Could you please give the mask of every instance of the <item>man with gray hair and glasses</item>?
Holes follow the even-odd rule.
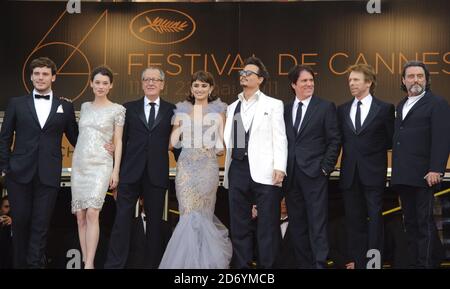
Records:
[[[116,215],[110,239],[108,255],[104,268],[124,268],[127,260],[129,249],[132,218],[138,198],[141,194],[145,200],[144,205],[145,213],[148,219],[146,232],[149,245],[149,256],[151,268],[158,268],[160,262],[165,249],[162,238],[162,219],[165,195],[169,185],[169,163],[168,154],[169,140],[172,128],[171,122],[175,106],[171,103],[165,101],[159,96],[164,87],[164,72],[158,67],[148,67],[142,73],[142,88],[145,95],[138,100],[125,103],[126,115],[123,136],[123,151],[116,205]]]

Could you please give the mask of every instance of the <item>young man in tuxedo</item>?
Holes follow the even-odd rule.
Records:
[[[244,64],[244,69],[240,71],[240,83],[243,91],[238,95],[238,99],[227,108],[227,118],[224,133],[224,138],[227,151],[225,163],[224,187],[229,189],[229,196],[231,235],[233,246],[233,253],[232,268],[250,268],[253,255],[253,248],[251,210],[255,203],[258,210],[257,226],[258,268],[272,268],[278,253],[281,238],[279,222],[280,212],[281,187],[286,171],[287,143],[283,118],[283,102],[263,94],[260,89],[268,78],[268,73],[262,61],[255,57],[249,57]]]
[[[48,230],[60,183],[62,163],[61,143],[63,132],[71,144],[75,146],[78,133],[78,129],[72,103],[59,98],[52,92],[52,84],[56,78],[56,64],[47,57],[40,57],[30,62],[31,79],[34,88],[31,94],[12,98],[8,104],[0,134],[0,167],[2,175],[6,175],[6,185],[11,204],[11,212],[13,220],[12,229],[13,233],[14,263],[14,268],[41,268],[45,266],[44,259]]]
[[[409,61],[405,65],[402,72],[402,90],[408,94],[397,106],[393,142],[392,172],[391,185],[399,193],[404,217],[404,223],[408,238],[411,260],[410,266],[414,268],[431,268],[437,265],[431,259],[434,248],[433,241],[437,234],[436,226],[433,217],[434,198],[433,193],[440,183],[446,168],[446,164],[449,157],[450,137],[450,110],[447,101],[441,97],[433,94],[430,89],[430,73],[425,64],[419,61]]]
[[[149,261],[151,268],[158,268],[165,249],[164,242],[162,235],[164,200],[166,191],[169,185],[169,160],[168,156],[169,140],[172,128],[172,121],[175,105],[165,101],[159,95],[164,88],[165,74],[159,67],[148,67],[142,73],[141,83],[145,96],[138,100],[123,104],[127,110],[125,121],[123,137],[123,151],[116,205],[116,215],[111,235],[107,260],[104,268],[119,269],[125,267],[129,252],[132,218],[135,206],[139,196],[144,196],[144,208],[146,216],[149,220],[146,225],[146,233],[149,244]]]
[[[366,256],[369,249],[376,249],[382,254],[383,244],[383,220],[382,213],[383,195],[386,184],[387,164],[387,151],[391,148],[394,128],[394,105],[384,102],[375,97],[376,77],[374,69],[370,66],[365,64],[359,64],[350,67],[348,80],[349,88],[353,98],[347,102],[338,107],[338,113],[339,127],[341,132],[343,152],[340,171],[340,186],[343,192],[348,245],[350,257],[355,263],[355,269],[365,269],[368,260]]]
[[[312,254],[312,263],[306,267],[318,268],[326,268],[329,249],[327,233],[328,213],[328,184],[329,174],[334,170],[340,149],[341,138],[337,123],[336,107],[333,103],[320,98],[314,95],[314,72],[309,66],[295,65],[288,74],[291,88],[295,94],[295,98],[285,106],[284,115],[288,145],[287,178],[283,187],[286,192],[286,199],[290,222],[289,229],[294,245],[294,251],[299,267],[305,267],[300,262],[305,259],[305,255]]]

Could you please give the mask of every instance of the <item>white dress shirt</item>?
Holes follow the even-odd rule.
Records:
[[[360,112],[361,110],[361,126],[362,126],[366,118],[369,113],[373,98],[370,94],[365,97],[361,99]],[[356,112],[359,99],[355,98],[352,104],[350,112],[350,117],[355,128],[356,128],[355,124]]]
[[[238,97],[241,102],[241,107],[240,112],[244,128],[246,132],[248,132],[252,124],[253,118],[256,110],[257,104],[259,97],[260,92],[259,89],[256,93],[247,100],[244,97],[243,92],[241,92],[238,96]]]
[[[151,102],[145,95],[144,100],[144,108],[146,119],[147,120],[148,120],[150,113],[151,106],[149,103]],[[159,111],[160,103],[160,97],[159,97],[153,102],[156,103],[155,108],[155,120],[157,116]]]
[[[41,99],[37,99],[34,97],[36,94],[40,95],[40,93],[38,93],[34,88],[33,92],[33,96],[36,113],[40,124],[41,128],[43,128],[47,120],[51,110],[53,95],[52,91],[51,91],[47,94],[45,94],[50,96],[49,100],[40,98]]]
[[[301,101],[303,103],[302,110],[302,114],[298,129],[299,131],[302,123],[312,96],[311,96]],[[298,106],[300,102],[300,101],[297,96],[294,101],[293,107],[292,110],[292,124],[295,125],[295,122]]]
[[[417,96],[409,97],[408,96],[408,100],[405,103],[402,110],[402,121],[406,116],[407,114],[414,105],[424,96],[426,92],[424,91],[423,93]]]
[[[146,216],[145,212],[142,212],[140,217],[142,220],[143,224],[144,234],[146,234]]]
[[[289,223],[287,220],[286,222],[282,222],[280,226],[282,237],[284,239],[287,229]],[[286,217],[281,219],[281,221],[285,220],[287,217],[288,219],[287,215]]]

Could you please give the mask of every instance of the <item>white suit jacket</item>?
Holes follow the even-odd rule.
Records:
[[[251,128],[248,147],[248,157],[251,176],[253,181],[263,184],[272,185],[272,176],[274,170],[279,170],[286,173],[287,157],[287,151],[288,151],[283,112],[284,108],[282,101],[268,96],[260,92],[258,101]],[[232,160],[231,156],[232,152],[232,134],[233,120],[235,109],[239,101],[239,99],[227,107],[227,115],[224,133],[224,140],[226,148],[224,183],[224,187],[228,189],[228,172]]]

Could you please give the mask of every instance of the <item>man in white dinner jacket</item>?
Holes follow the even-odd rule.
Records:
[[[229,201],[231,232],[231,237],[233,245],[233,253],[232,268],[249,268],[253,258],[253,249],[251,215],[252,204],[256,204],[258,211],[257,233],[258,255],[257,266],[261,268],[272,268],[280,246],[281,236],[279,223],[281,192],[281,185],[286,174],[287,152],[287,141],[283,116],[283,102],[263,94],[260,89],[268,77],[268,73],[262,61],[255,57],[249,57],[244,64],[244,69],[240,71],[240,81],[243,91],[238,95],[238,99],[228,107],[224,136],[225,143],[227,150],[225,164],[224,187],[229,189]]]

